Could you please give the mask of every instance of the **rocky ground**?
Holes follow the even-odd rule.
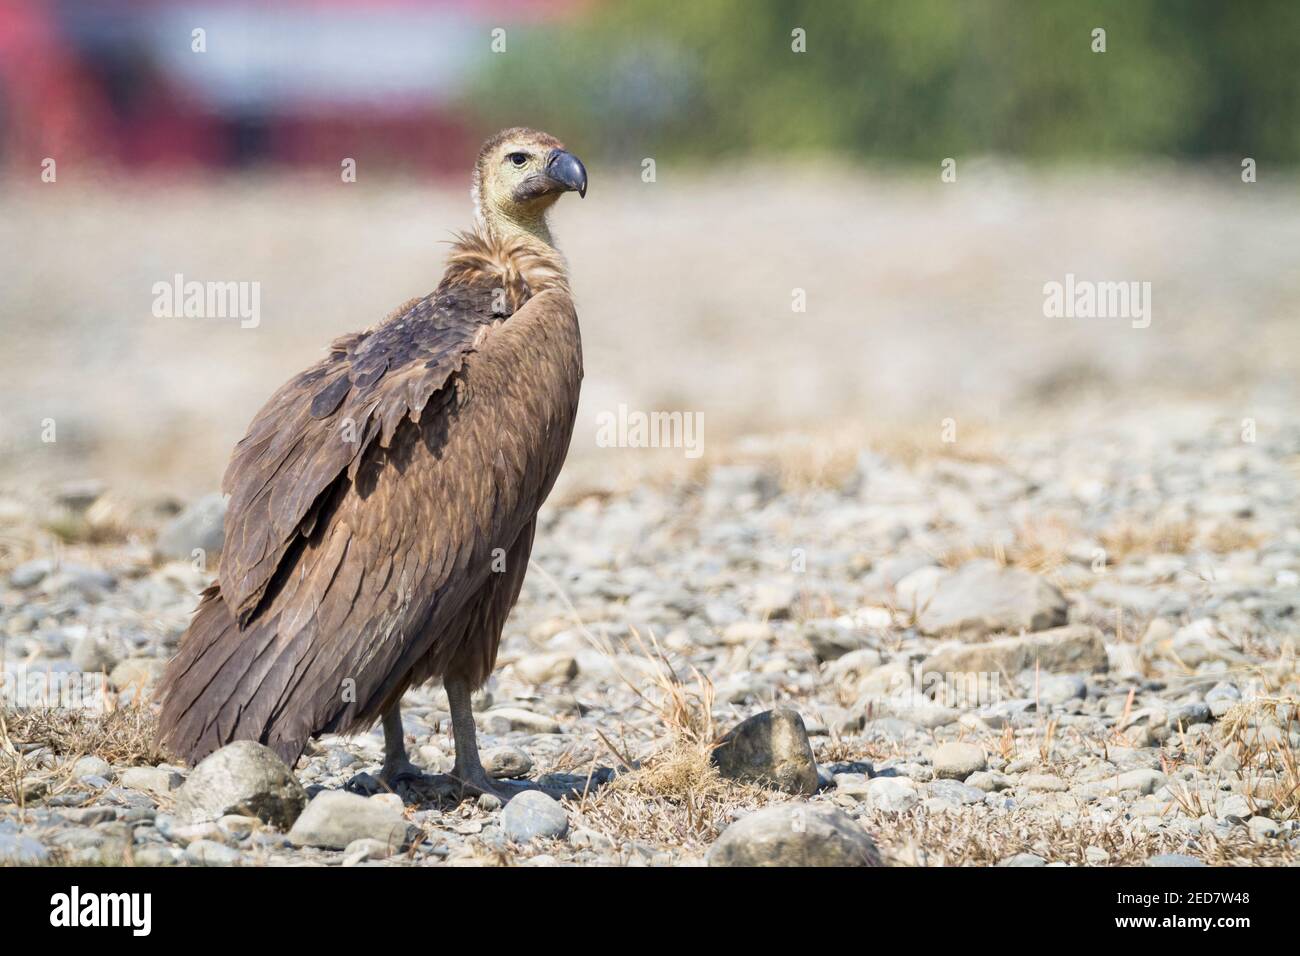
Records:
[[[563,801],[525,788],[504,807],[491,797],[457,803],[412,793],[357,796],[381,762],[381,734],[319,738],[291,772],[254,745],[233,745],[191,771],[153,750],[147,690],[182,633],[219,541],[219,501],[196,501],[178,515],[117,505],[114,489],[68,485],[47,496],[10,490],[0,500],[0,627],[10,677],[107,674],[112,713],[97,715],[19,707],[12,678],[0,747],[0,862],[132,862],[139,865],[739,864],[780,862],[912,865],[1292,864],[1300,850],[1300,719],[1297,714],[1300,583],[1300,427],[1259,410],[1259,435],[1243,434],[1241,420],[1137,410],[1089,426],[1000,432],[943,443],[940,434],[869,447],[776,441],[743,443],[696,474],[621,488],[573,488],[547,510],[523,596],[507,628],[496,675],[476,699],[481,739],[494,774],[571,792]],[[431,772],[450,769],[452,749],[444,694],[429,687],[408,694],[403,715],[412,759]]]

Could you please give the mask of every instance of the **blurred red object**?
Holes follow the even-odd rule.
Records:
[[[581,0],[433,0],[288,0],[272,5],[217,0],[178,7],[152,0],[5,0],[0,5],[0,159],[14,174],[38,176],[45,157],[57,160],[61,180],[81,166],[112,167],[125,174],[231,168],[264,163],[316,168],[336,176],[343,157],[355,158],[360,169],[395,168],[430,174],[460,169],[471,158],[481,132],[474,117],[463,116],[456,97],[469,71],[487,54],[491,25],[498,19],[513,24],[553,18],[582,6]],[[206,51],[192,50],[192,30],[204,24]]]

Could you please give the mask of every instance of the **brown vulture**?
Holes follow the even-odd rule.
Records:
[[[579,329],[564,262],[552,243],[546,213],[564,191],[586,192],[586,169],[555,137],[525,128],[511,128],[485,142],[472,173],[477,230],[456,237],[444,275],[433,294],[406,303],[375,327],[333,341],[328,356],[289,381],[270,398],[235,449],[221,486],[230,499],[217,581],[207,588],[162,682],[161,742],[192,763],[234,739],[265,743],[292,767],[312,736],[356,732],[382,719],[385,737],[384,781],[391,786],[420,776],[406,757],[399,706],[407,687],[441,677],[448,697],[456,754],[452,778],[467,793],[495,793],[478,756],[470,696],[493,670],[503,624],[520,592],[534,536],[536,514],[558,476],[570,442],[582,375]]]

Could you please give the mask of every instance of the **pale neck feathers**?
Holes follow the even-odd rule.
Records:
[[[443,281],[445,286],[488,286],[504,290],[511,312],[516,311],[534,295],[550,288],[569,294],[567,270],[563,256],[551,246],[531,236],[519,234],[498,238],[489,233],[475,231],[459,233],[452,244]]]

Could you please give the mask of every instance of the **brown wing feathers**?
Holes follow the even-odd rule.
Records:
[[[532,516],[548,490],[567,447],[580,374],[576,326],[561,265],[531,250],[526,258],[479,237],[461,239],[437,293],[405,305],[373,330],[337,339],[328,357],[290,381],[271,398],[236,449],[222,485],[230,497],[218,585],[208,589],[164,681],[163,736],[172,751],[193,761],[236,737],[262,740],[293,762],[310,735],[370,720],[413,679],[423,679],[450,665],[469,625],[455,616],[505,618],[523,575],[488,576],[492,547],[513,549],[528,527],[521,563],[526,566]],[[529,385],[519,377],[550,375],[573,393],[544,396],[541,378]],[[472,398],[480,389],[495,396],[519,395],[523,404],[503,408]],[[514,323],[532,324],[534,336],[500,334]],[[553,321],[566,327],[559,339],[536,333]],[[538,435],[522,434],[520,417],[537,419]],[[480,656],[491,667],[496,644]],[[550,288],[563,297],[534,298]]]

